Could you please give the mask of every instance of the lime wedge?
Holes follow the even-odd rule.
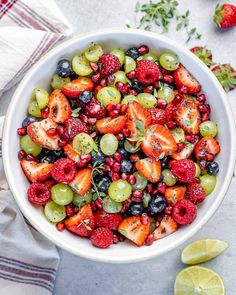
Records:
[[[208,261],[214,258],[222,253],[229,245],[225,242],[221,240],[211,239],[206,239],[202,240],[199,240],[192,243],[183,249],[181,256],[181,261],[186,264],[193,265],[193,264],[197,264]]]
[[[225,289],[224,284],[221,278],[217,273],[210,269],[204,267],[196,266],[191,266],[180,271],[177,275],[175,282],[175,295],[225,295]]]

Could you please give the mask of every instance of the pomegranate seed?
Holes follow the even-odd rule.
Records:
[[[120,112],[121,106],[121,104],[117,104],[116,106],[116,110]]]
[[[182,93],[187,93],[188,91],[187,87],[183,85],[183,87],[182,85],[179,89],[179,91],[182,95]]]
[[[109,112],[110,112],[116,109],[116,104],[113,102],[109,103],[106,107],[106,108],[108,111]]]
[[[102,207],[102,201],[99,197],[95,202],[96,205],[98,209],[101,209]]]
[[[122,91],[121,89],[122,94],[128,94],[130,89],[130,85],[126,84],[125,84],[122,89]]]
[[[121,162],[122,160],[122,155],[121,157],[120,153],[116,152],[114,155],[114,159],[118,162]]]
[[[55,128],[51,128],[46,131],[47,135],[52,136],[56,135],[57,133],[57,129]]]
[[[115,76],[112,74],[108,76],[107,79],[108,84],[110,84],[110,85],[114,83],[115,79]]]
[[[104,167],[104,170],[108,172],[112,171],[111,170],[111,167],[110,166],[106,164]]]
[[[90,135],[94,140],[97,136],[97,132],[95,131],[91,133]]]
[[[71,205],[68,205],[64,208],[66,209],[66,213],[68,217],[74,216],[74,210]]]
[[[25,152],[26,151],[20,150],[18,153],[18,159],[20,160],[24,159],[27,155]]]
[[[127,106],[125,105],[121,105],[120,112],[123,116],[125,114],[127,110]]]
[[[207,113],[208,111],[208,109],[206,105],[202,104],[200,104],[199,106],[198,104],[198,109],[200,113]]]
[[[102,89],[102,86],[100,85],[96,86],[94,89],[94,93],[95,97],[96,97],[100,89]]]
[[[113,165],[115,162],[113,158],[111,157],[106,157],[106,159],[105,160],[107,165],[112,166],[113,166]]]
[[[107,80],[104,78],[102,78],[100,82],[100,84],[103,88],[104,87],[107,85]]]
[[[119,242],[118,236],[114,234],[113,235],[113,243],[116,244]]]
[[[125,137],[129,137],[130,136],[130,132],[128,128],[124,128],[122,129],[122,133],[123,133]]]
[[[93,126],[96,124],[97,119],[95,118],[88,118],[87,123],[88,125]]]
[[[87,155],[81,155],[79,160],[76,164],[76,166],[80,168],[85,167],[90,160],[91,160],[91,155],[89,154],[85,154]]]
[[[180,152],[185,148],[185,144],[183,143],[178,143],[177,147],[178,145],[178,152]]]
[[[185,138],[186,140],[192,143],[196,142],[195,141],[195,135],[193,134],[188,134],[190,135],[186,135]]]
[[[122,181],[123,180],[127,180],[128,176],[126,173],[122,173],[121,176]]]
[[[206,99],[206,98],[205,94],[199,94],[197,97],[197,101],[199,101],[201,103],[205,103]]]
[[[88,121],[88,117],[86,115],[82,114],[81,113],[80,118],[83,123],[87,123]]]
[[[151,194],[151,196],[155,196],[158,195],[158,190],[156,189],[154,189]]]
[[[90,66],[93,71],[96,72],[98,71],[98,65],[96,63],[92,62],[90,62]]]
[[[121,167],[120,163],[116,162],[115,162],[112,167],[112,171],[115,172],[119,172]]]
[[[137,91],[133,89],[130,89],[129,92],[130,95],[132,95],[136,96],[137,95]]]
[[[134,184],[136,183],[136,177],[132,174],[128,176],[127,179],[128,182],[133,185]]]
[[[58,126],[56,129],[58,134],[61,135],[64,133],[64,127],[62,126]]]
[[[146,87],[145,87],[143,91],[145,93],[152,93],[154,89],[155,88],[151,85]]]
[[[204,113],[201,117],[202,122],[204,122],[208,120],[209,120],[209,114],[208,113]]]
[[[74,207],[74,214],[77,214],[79,212],[79,208],[78,207]]]
[[[129,77],[127,78],[131,80],[135,78],[136,76],[136,72],[134,71],[132,71],[126,74],[126,76]]]
[[[143,55],[149,52],[149,47],[146,45],[140,45],[138,48],[138,50],[139,54]]]
[[[112,181],[116,181],[120,179],[120,177],[118,173],[112,173]]]
[[[143,213],[140,218],[140,220],[143,225],[147,225],[149,222],[149,218],[147,214],[145,213]]]
[[[29,154],[26,156],[26,160],[31,161],[37,162],[37,160],[33,155]]]
[[[124,137],[123,133],[118,133],[116,136],[117,139],[119,140],[123,140],[124,138]]]
[[[131,196],[131,199],[133,202],[140,203],[142,202],[142,197],[135,197]]]
[[[201,170],[206,170],[207,168],[207,164],[206,160],[200,160],[199,162],[199,166]]]
[[[157,102],[157,106],[162,109],[166,108],[167,104],[167,102],[166,101],[162,99],[158,99]]]
[[[167,125],[169,129],[172,129],[176,127],[176,123],[174,121],[171,121],[167,122]]]
[[[183,101],[183,96],[180,94],[176,94],[178,95],[175,95],[173,102],[174,105],[179,105],[177,104],[181,103],[182,99]]]
[[[17,134],[20,136],[22,136],[26,134],[26,128],[18,128],[17,130]]]
[[[41,111],[41,115],[43,119],[46,119],[48,117],[49,113],[49,108],[47,107],[42,110]]]
[[[169,75],[164,75],[163,77],[163,81],[168,84],[172,84],[173,82],[173,76]]]
[[[97,74],[94,74],[91,78],[94,83],[99,83],[101,79],[101,74],[99,73],[95,73]]]
[[[113,111],[109,112],[110,117],[113,118],[117,118],[119,115],[119,111],[117,110],[111,110]]]
[[[64,147],[67,143],[68,142],[64,139],[59,139],[58,142],[58,146],[60,147]]]
[[[211,153],[207,153],[206,156],[206,160],[212,162],[214,160],[215,156]]]
[[[151,245],[154,241],[154,235],[153,234],[149,234],[147,238],[146,239],[145,243],[147,246]]]
[[[96,211],[97,209],[96,205],[94,201],[93,201],[89,204],[91,205],[92,211]]]
[[[149,184],[146,189],[147,191],[147,193],[151,194],[153,191],[153,184]]]
[[[115,85],[119,91],[123,91],[122,90],[125,84],[121,82],[117,82]]]
[[[141,190],[134,190],[132,194],[132,197],[137,198],[142,198],[143,196],[143,191]]]
[[[136,154],[137,155],[132,155],[130,156],[130,160],[131,162],[135,162],[139,160],[140,159],[140,155]]]
[[[200,179],[199,179],[195,177],[195,179],[194,177],[191,181],[191,183],[200,183]]]
[[[164,194],[166,190],[166,184],[164,183],[160,183],[157,185],[157,189],[159,193]]]
[[[64,222],[61,222],[57,223],[56,227],[59,232],[60,230],[60,232],[64,230],[65,229],[65,225]]]
[[[172,213],[173,208],[171,206],[167,206],[169,207],[166,207],[164,213],[165,211],[165,214],[169,215],[173,214]]]

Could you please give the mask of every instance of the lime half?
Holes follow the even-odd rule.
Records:
[[[202,240],[199,240],[192,243],[183,249],[181,256],[181,261],[186,264],[193,265],[193,264],[197,264],[208,261],[216,257],[222,253],[229,245],[225,241],[213,239],[206,239]]]
[[[221,278],[217,273],[210,269],[204,267],[196,266],[191,266],[180,271],[177,275],[175,282],[175,295],[225,295],[225,289],[224,284]]]

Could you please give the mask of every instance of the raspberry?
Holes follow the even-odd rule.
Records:
[[[121,65],[117,56],[110,54],[104,54],[99,58],[98,63],[98,64],[100,71],[101,75],[106,77],[112,74],[120,69]]]
[[[153,83],[158,80],[158,79],[160,75],[160,71],[158,65],[155,64],[148,60],[142,60],[137,62],[136,76],[138,81],[143,84],[146,85],[152,84]]]
[[[111,230],[117,230],[119,225],[122,220],[122,218],[120,214],[118,213],[108,213],[101,209],[94,214],[95,219],[95,223],[96,227],[103,227],[107,228]]]
[[[185,198],[191,201],[192,203],[197,204],[203,202],[205,199],[205,192],[202,186],[198,183],[192,183],[188,185],[187,188],[185,195]]]
[[[163,125],[167,123],[168,122],[166,114],[166,111],[162,109],[155,108],[151,108],[148,110],[151,114],[152,124],[159,124]]]
[[[72,160],[65,158],[61,158],[55,162],[51,171],[52,176],[57,182],[62,183],[69,183],[75,178],[76,172],[76,168],[74,163]]]
[[[88,103],[86,105],[84,109],[84,114],[89,117],[100,119],[106,116],[106,109],[95,99],[90,99],[92,100]]]
[[[76,118],[70,118],[65,121],[65,127],[63,131],[63,137],[68,140],[73,140],[74,137],[79,133],[88,133],[88,130],[86,126],[80,119]]]
[[[195,219],[197,215],[197,211],[196,207],[191,201],[187,200],[179,200],[174,206],[172,216],[175,221],[180,224],[187,225],[185,224],[190,224]]]
[[[45,184],[39,183],[35,182],[37,183],[32,183],[29,187],[27,193],[28,199],[32,204],[37,205],[45,205],[48,201],[49,200],[51,195],[49,190]]]
[[[194,163],[192,160],[186,159],[181,159],[183,160],[178,160],[172,163],[171,168],[173,174],[179,182],[188,183],[192,181],[192,180],[195,176],[196,172],[196,168]]]
[[[109,247],[109,246],[113,244],[113,234],[111,230],[107,228],[103,227],[99,227],[101,228],[98,228],[92,232],[91,239],[92,244],[97,247],[100,248],[104,249]]]

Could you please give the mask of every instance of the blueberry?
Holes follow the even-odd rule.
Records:
[[[92,99],[93,95],[93,93],[88,91],[82,91],[79,97],[79,100],[83,102],[83,103],[87,103]]]
[[[37,118],[32,116],[27,116],[22,122],[22,126],[23,128],[27,128],[29,124],[33,123],[33,122],[37,121]]]
[[[161,159],[161,165],[162,169],[166,169],[168,166],[168,158],[167,157],[163,157],[165,158]]]
[[[129,211],[130,215],[134,216],[138,216],[142,214],[144,210],[143,204],[141,203],[132,203],[129,209]]]
[[[149,215],[153,216],[157,214],[162,212],[166,207],[167,206],[165,198],[160,196],[155,196],[157,197],[153,197],[149,203],[148,207],[148,211]]]
[[[126,56],[127,55],[134,59],[135,61],[140,55],[140,53],[139,53],[137,48],[135,47],[131,47],[133,48],[129,48],[126,52]]]
[[[219,171],[219,166],[217,162],[212,162],[208,164],[207,168],[207,172],[210,174],[217,175]]]
[[[128,153],[124,148],[120,148],[119,147],[118,152],[122,157],[124,159],[128,158]]]
[[[57,158],[53,152],[54,151],[46,150],[47,149],[43,150],[42,151],[39,155],[37,159],[38,159],[39,162],[44,163],[54,163],[57,159]]]
[[[105,176],[106,177],[102,177],[102,178],[97,185],[99,191],[101,192],[105,192],[107,191],[109,186],[111,182],[111,179],[110,178]]]
[[[119,140],[118,145],[119,147],[123,147],[124,145],[125,140]]]
[[[65,78],[65,77],[69,77],[72,71],[71,67],[71,63],[70,61],[66,59],[63,59],[59,61],[57,65],[56,72],[59,76]]]
[[[92,157],[92,163],[93,165],[96,161],[96,166],[99,165],[106,163],[105,162],[105,155],[100,151],[99,151],[94,155]]]
[[[121,170],[120,168],[121,173],[130,173],[132,171],[133,167],[132,163],[131,162],[127,160],[123,160],[121,163]]]
[[[132,80],[132,86],[131,84],[132,89],[134,89],[138,93],[142,92],[144,88],[140,82],[134,80],[133,82]]]

